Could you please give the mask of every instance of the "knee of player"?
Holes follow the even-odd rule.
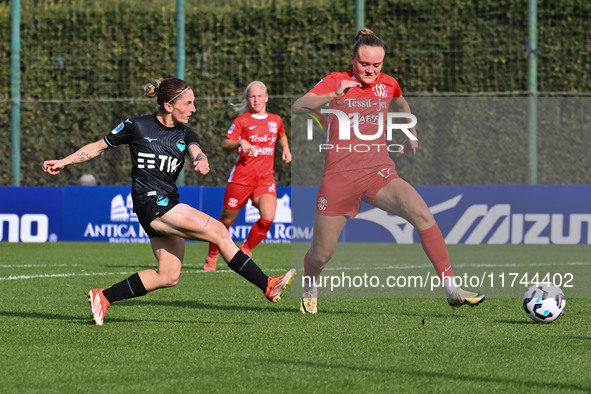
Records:
[[[416,211],[412,220],[413,223],[416,223],[417,226],[420,227],[430,226],[434,224],[435,220],[433,215],[429,208],[425,206],[425,207]]]
[[[313,264],[319,267],[326,265],[330,260],[332,257],[332,253],[331,253],[327,251],[317,250],[312,250],[312,249],[308,252],[308,256]]]
[[[264,222],[270,226],[272,223],[274,219],[275,214],[273,213],[261,213],[261,218]]]
[[[229,229],[232,225],[235,222],[229,218],[223,218],[219,220],[224,226],[227,229]]]

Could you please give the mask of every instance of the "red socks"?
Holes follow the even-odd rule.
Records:
[[[272,221],[269,221],[261,218],[256,222],[255,222],[250,230],[249,235],[244,245],[247,250],[254,249],[266,236],[272,225]]]
[[[436,222],[432,227],[426,229],[418,232],[421,243],[425,252],[432,263],[436,271],[440,278],[452,276],[454,275],[451,266],[448,250],[441,232]]]
[[[312,263],[309,257],[308,253],[307,252],[304,258],[304,274],[305,278],[310,278],[310,283],[317,283],[317,279],[320,275],[328,263],[320,267],[317,266]]]
[[[209,248],[208,255],[212,257],[215,256],[217,257],[219,253],[219,251],[216,245],[212,243],[209,243]]]
[[[258,245],[266,236],[272,225],[272,221],[268,221],[264,219],[260,218],[257,222],[254,223],[249,233],[249,235],[243,246],[247,250],[249,251]],[[208,255],[212,257],[220,254],[216,245],[210,242],[209,247]]]

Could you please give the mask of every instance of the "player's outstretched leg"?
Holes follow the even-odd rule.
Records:
[[[268,279],[267,288],[264,294],[266,298],[270,301],[274,303],[280,301],[282,295],[293,279],[296,273],[295,269],[290,269],[288,272],[278,277],[269,277]]]
[[[96,325],[103,325],[105,315],[110,306],[109,301],[104,297],[103,293],[103,289],[98,288],[90,290],[88,294],[91,307],[91,316],[93,320]]]
[[[295,269],[291,269],[286,273],[278,277],[268,277],[253,260],[240,250],[238,250],[232,259],[228,263],[228,267],[259,288],[267,299],[274,303],[280,301],[281,296],[292,280],[295,274]]]

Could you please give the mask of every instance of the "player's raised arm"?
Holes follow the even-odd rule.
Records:
[[[317,94],[309,92],[297,100],[293,105],[293,113],[299,114],[309,112],[309,109],[316,109],[324,105],[337,98],[343,97],[351,88],[362,86],[361,84],[354,80],[342,80],[334,91],[324,94]]]
[[[68,165],[89,161],[103,153],[108,147],[103,138],[97,141],[86,145],[79,149],[74,153],[60,160],[48,160],[43,163],[43,171],[52,175],[58,175],[62,169]]]
[[[224,151],[231,151],[236,149],[240,147],[244,153],[249,154],[254,152],[252,145],[247,139],[243,139],[235,140],[227,138],[224,138],[221,146]]]

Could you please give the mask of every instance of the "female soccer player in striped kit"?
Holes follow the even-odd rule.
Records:
[[[286,163],[291,162],[291,155],[282,120],[279,116],[266,111],[266,104],[268,100],[267,88],[263,82],[253,81],[245,88],[243,101],[233,107],[241,114],[233,122],[222,143],[222,148],[227,151],[238,150],[238,156],[230,174],[226,188],[220,220],[228,229],[234,223],[240,211],[249,199],[259,211],[261,217],[252,225],[247,239],[240,248],[245,254],[252,256],[252,251],[266,236],[272,224],[275,215],[277,204],[276,184],[274,177],[274,158],[276,142],[282,148],[282,160]],[[210,243],[209,250],[204,266],[204,270],[215,271],[219,251],[214,243]]]
[[[349,131],[350,139],[339,140],[339,120],[331,114],[328,145],[341,148],[326,151],[322,180],[317,195],[317,201],[311,246],[304,259],[304,277],[313,280],[305,280],[300,308],[302,313],[317,313],[317,288],[313,283],[333,256],[340,235],[349,217],[354,217],[359,211],[362,200],[374,206],[401,217],[410,222],[418,232],[424,250],[441,279],[447,278],[444,282],[449,304],[454,308],[466,304],[472,306],[479,304],[485,297],[481,294],[467,291],[454,286],[452,269],[445,241],[432,214],[424,201],[412,186],[397,175],[394,163],[389,156],[385,133],[370,142]],[[334,72],[325,77],[313,88],[293,105],[294,113],[302,113],[327,105],[334,110],[338,110],[358,118],[358,129],[366,136],[374,134],[381,114],[384,123],[388,112],[410,113],[409,105],[403,97],[397,81],[392,77],[381,72],[385,51],[384,43],[371,30],[363,29],[357,34],[351,57],[352,69],[346,72]],[[402,145],[414,154],[418,147],[418,141],[409,139]],[[413,126],[409,130],[416,138],[416,130]],[[357,152],[351,146],[363,146]],[[372,146],[374,150],[364,151],[366,146]]]
[[[146,85],[145,94],[149,97],[157,97],[158,111],[150,115],[125,120],[102,139],[84,146],[74,153],[60,160],[48,160],[43,163],[43,171],[55,176],[68,165],[88,161],[100,155],[109,148],[115,148],[123,144],[129,145],[132,162],[132,196],[134,210],[142,227],[150,239],[151,246],[158,263],[158,269],[143,270],[106,289],[98,288],[90,290],[89,295],[93,320],[98,326],[103,324],[105,314],[113,302],[144,295],[157,289],[175,286],[178,282],[185,251],[184,239],[207,241],[216,244],[229,267],[259,288],[270,301],[276,303],[296,272],[292,269],[280,277],[269,277],[245,254],[234,244],[227,229],[223,224],[206,214],[190,206],[179,202],[179,196],[175,183],[183,167],[185,154],[190,156],[194,170],[202,174],[209,173],[209,162],[201,149],[199,138],[186,124],[195,111],[193,90],[185,81],[172,78]]]

